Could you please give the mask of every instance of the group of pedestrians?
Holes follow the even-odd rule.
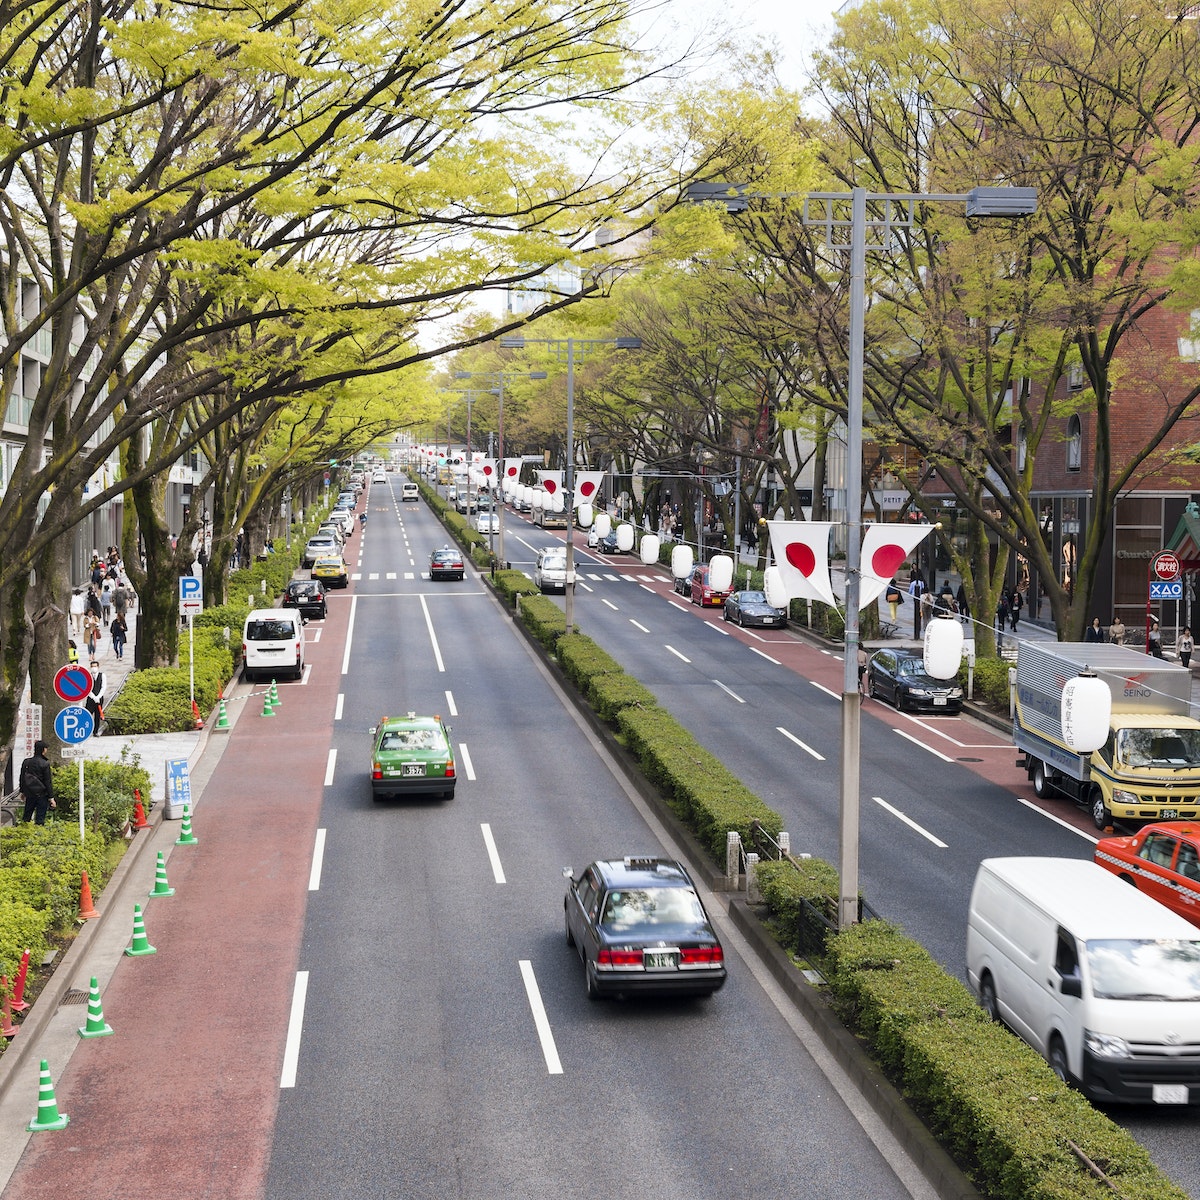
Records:
[[[1094,617],[1085,634],[1085,642],[1121,645],[1126,644],[1127,628],[1118,615],[1114,615],[1112,622],[1106,630],[1102,625],[1099,617]],[[1190,663],[1195,646],[1194,638],[1189,627],[1185,626],[1176,644],[1176,651],[1181,665],[1190,669]],[[1148,653],[1160,659],[1164,658],[1161,626],[1157,619],[1152,618],[1147,637]]]
[[[94,550],[88,584],[73,589],[69,605],[69,645],[71,661],[79,661],[82,646],[90,662],[96,660],[102,638],[107,632],[115,658],[123,660],[129,634],[128,615],[136,599],[125,575],[119,553],[115,547],[110,547],[103,558]]]

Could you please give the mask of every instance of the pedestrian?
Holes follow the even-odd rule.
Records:
[[[936,598],[932,589],[927,589],[922,592],[920,599],[921,615],[922,628],[927,628],[930,621],[933,617]]]
[[[127,612],[130,598],[130,594],[123,582],[118,582],[112,592],[112,605],[114,613],[118,616],[124,618]]]
[[[111,580],[106,579],[102,584],[99,595],[103,625],[107,627],[111,619],[112,599],[112,587]]]
[[[898,617],[898,607],[901,600],[901,593],[898,585],[894,579],[889,584],[885,594],[885,599],[889,606],[891,624],[896,625]]]
[[[97,589],[94,585],[89,584],[88,590],[85,596],[85,615],[90,614],[96,617],[97,621],[101,620],[103,612],[102,607]]]
[[[969,625],[970,619],[970,610],[967,593],[965,587],[964,582],[960,580],[955,596],[958,612],[966,621]]]
[[[79,662],[78,648],[75,638],[70,638],[68,645],[68,664],[75,664]]]
[[[1109,639],[1112,644],[1117,645],[1124,645],[1126,634],[1126,628],[1119,615],[1114,615],[1109,631]]]
[[[72,631],[77,634],[81,633],[83,628],[83,619],[86,608],[86,602],[82,588],[75,588],[72,592],[69,608]]]
[[[1008,620],[1009,615],[1008,600],[1008,594],[1006,589],[1002,589],[1000,595],[997,606],[996,617],[999,632],[1002,635],[1005,630]]]
[[[1101,625],[1099,616],[1094,616],[1091,624],[1086,631],[1084,641],[1090,643],[1103,643],[1105,639],[1103,629]]]
[[[937,609],[938,615],[954,615],[958,610],[948,580],[943,583],[937,598]]]
[[[96,647],[99,636],[100,624],[100,618],[89,610],[84,616],[84,635],[89,657],[96,655]]]
[[[114,652],[118,661],[122,660],[128,634],[128,628],[124,612],[118,612],[113,615],[110,627],[110,632]]]
[[[1151,625],[1148,636],[1148,650],[1149,654],[1159,659],[1163,659],[1162,636],[1158,620],[1152,618]]]
[[[922,630],[920,601],[924,588],[924,582],[919,572],[914,571],[910,576],[908,592],[913,601],[913,638],[920,638]]]
[[[1010,593],[1009,604],[1009,609],[1011,629],[1014,634],[1017,630],[1019,618],[1023,604],[1023,597],[1020,591],[1015,586]]]
[[[1180,662],[1184,667],[1190,669],[1190,661],[1194,647],[1194,640],[1190,632],[1190,627],[1185,627],[1181,636],[1177,644],[1177,649]]]
[[[90,577],[90,582],[93,586],[98,588],[103,581],[104,573],[104,565],[97,555],[93,552],[93,559]]]
[[[859,693],[866,696],[865,682],[868,660],[868,654],[864,646],[860,642],[857,652],[857,665],[858,685]]]
[[[105,677],[97,660],[93,657],[90,662],[89,667],[93,682],[90,693],[85,699],[85,706],[92,715],[97,727],[104,719],[103,703],[105,688]]]
[[[37,825],[44,825],[48,810],[57,807],[52,794],[52,779],[46,741],[38,740],[34,742],[33,753],[22,762],[19,774],[19,789],[24,797],[23,819],[27,822],[32,818]]]

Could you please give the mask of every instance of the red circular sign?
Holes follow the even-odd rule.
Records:
[[[1158,579],[1165,581],[1172,581],[1178,579],[1180,572],[1180,563],[1178,558],[1174,553],[1163,551],[1154,558],[1152,565],[1153,572]]]
[[[70,664],[59,669],[54,678],[54,689],[59,698],[71,703],[79,702],[90,694],[93,680],[87,668],[77,664]]]

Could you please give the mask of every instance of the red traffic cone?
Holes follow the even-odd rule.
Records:
[[[30,954],[28,948],[22,956],[10,1004],[12,1011],[19,1013],[24,1011],[30,1007],[23,999],[27,976]]]
[[[19,1027],[12,1022],[10,1004],[9,990],[7,977],[0,975],[0,1036],[7,1038],[14,1037],[19,1031]]]
[[[94,906],[90,885],[86,871],[82,871],[81,876],[80,902],[78,920],[87,920],[101,916]]]
[[[138,830],[148,827],[148,823],[142,801],[141,794],[139,789],[134,789],[134,820],[132,826],[133,829]]]
[[[204,722],[202,718],[196,701],[193,699],[191,705],[194,719],[195,729],[199,730],[204,727]]]

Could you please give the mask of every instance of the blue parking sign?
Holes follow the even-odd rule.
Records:
[[[54,722],[55,733],[59,740],[66,745],[75,745],[86,741],[94,731],[94,718],[86,708],[76,705],[70,705],[63,708],[56,716]]]

